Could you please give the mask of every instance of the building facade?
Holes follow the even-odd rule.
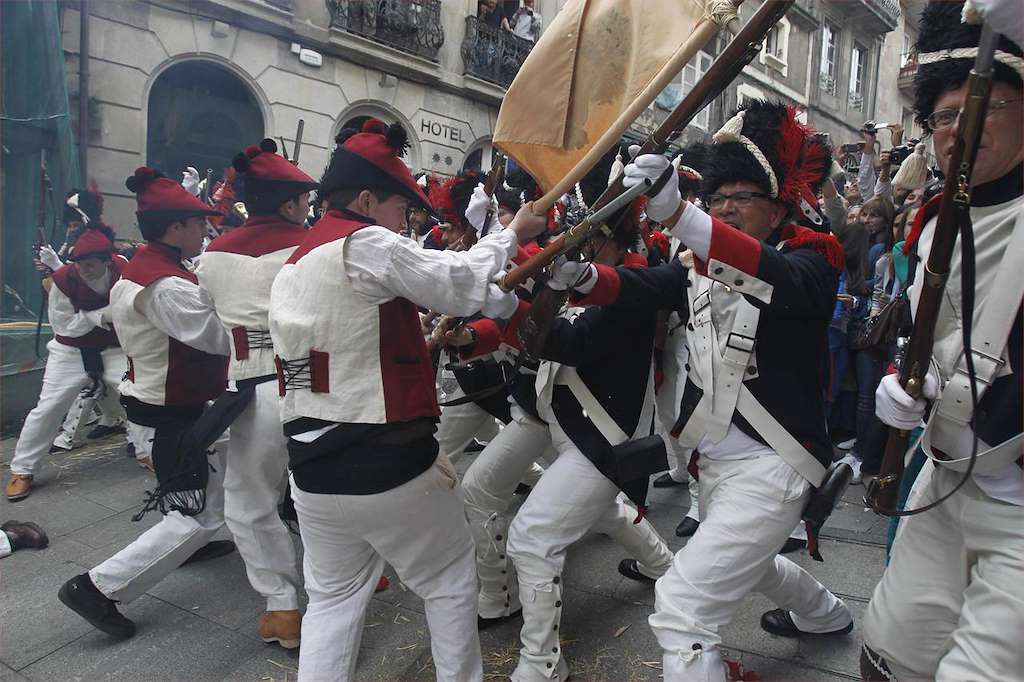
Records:
[[[83,0],[89,14],[87,75],[88,117],[87,173],[106,196],[105,217],[126,237],[135,234],[134,197],[124,188],[124,179],[138,165],[149,164],[177,179],[188,165],[217,179],[241,147],[270,136],[292,154],[299,120],[304,124],[299,165],[316,177],[327,162],[335,134],[347,124],[359,124],[368,115],[405,125],[412,145],[406,159],[412,169],[451,175],[465,167],[490,165],[490,140],[502,95],[532,44],[505,31],[492,29],[477,20],[477,0],[225,0],[148,2],[144,0]],[[81,56],[78,3],[68,6],[63,15],[63,45],[72,101],[79,97]],[[560,4],[555,0],[537,0],[536,12],[552,18]]]

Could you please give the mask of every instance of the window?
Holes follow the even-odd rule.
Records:
[[[682,70],[680,80],[669,84],[657,97],[652,105],[665,111],[672,111],[692,89],[709,68],[713,60],[711,56],[703,51],[699,51]],[[710,118],[710,109],[706,107],[696,115],[690,124],[703,130],[708,130]]]
[[[912,138],[917,137],[914,133],[914,125],[915,121],[913,111],[909,109],[905,108],[902,111],[901,121],[905,132],[904,135],[905,140]]]
[[[682,70],[682,81],[681,96],[685,97],[696,85],[710,67],[713,60],[706,52],[699,51]],[[708,131],[710,112],[710,105],[700,111],[690,123],[696,127]]]
[[[218,181],[238,150],[264,137],[264,121],[261,109],[252,91],[237,75],[220,65],[203,60],[189,60],[170,66],[158,76],[151,89],[148,103],[146,160],[148,165],[159,169],[172,178],[178,177],[188,165],[199,169],[201,174],[211,168],[211,185]]]
[[[756,100],[764,100],[765,98],[764,93],[759,89],[753,86],[744,83],[737,86],[737,106],[741,107],[749,101]]]
[[[858,108],[862,108],[863,104],[864,84],[864,76],[866,68],[867,52],[866,48],[855,44],[851,56],[851,62],[849,82],[849,99],[851,106]]]
[[[822,90],[834,95],[836,90],[836,75],[838,43],[838,29],[827,22],[822,25],[822,43],[820,73],[820,82]]]
[[[787,74],[787,62],[790,25],[787,19],[782,18],[769,32],[765,39],[764,48],[760,54],[759,61],[767,66],[780,72],[784,78]]]

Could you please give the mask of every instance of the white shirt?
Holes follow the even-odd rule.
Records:
[[[49,291],[48,309],[49,321],[54,334],[67,337],[80,337],[87,334],[97,327],[110,328],[110,320],[109,305],[95,310],[76,310],[70,299],[54,284]],[[92,289],[98,293],[102,293],[110,289],[110,275],[108,269],[103,276],[96,280],[89,281],[83,277],[83,281]]]
[[[515,312],[518,302],[514,294],[504,291],[493,282],[503,273],[505,265],[516,253],[517,237],[514,231],[506,229],[485,236],[468,251],[459,252],[424,249],[413,240],[379,226],[370,226],[354,233],[345,240],[345,265],[352,287],[370,303],[381,304],[397,298],[404,298],[422,307],[448,315],[465,316],[481,312],[485,317],[508,318]]]
[[[163,277],[149,286],[136,297],[135,308],[162,332],[186,345],[211,354],[230,356],[230,340],[218,318],[209,295],[197,285],[181,277]]]

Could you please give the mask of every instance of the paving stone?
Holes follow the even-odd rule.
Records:
[[[69,492],[119,512],[130,510],[134,513],[142,507],[145,493],[156,485],[155,477],[128,458],[117,456],[114,460],[100,464],[87,478],[73,474],[64,474],[60,482]]]
[[[86,526],[77,531],[74,536],[75,540],[95,550],[102,550],[108,556],[119,550],[133,541],[146,530],[155,525],[161,520],[161,515],[157,512],[148,512],[138,523],[131,520],[138,509],[131,509],[126,511],[111,514],[107,517]]]
[[[33,490],[32,494],[27,498],[16,502],[0,501],[0,516],[3,520],[12,519],[37,522],[52,537],[69,534],[116,514],[111,508],[83,498],[60,486],[48,485]]]
[[[787,556],[807,570],[829,589],[837,594],[854,596],[866,601],[870,598],[873,591],[885,568],[885,548],[835,540],[823,539],[820,544],[820,550],[825,562],[816,562],[806,552],[792,553]]]
[[[250,637],[257,637],[257,623],[266,606],[266,602],[249,584],[241,557],[237,551],[229,555],[178,568],[149,590],[149,594],[184,610]]]
[[[52,654],[20,671],[30,679],[55,680],[119,680],[134,681],[147,679],[206,680],[222,680],[226,674],[264,650],[265,645],[170,604],[148,596],[144,596],[121,608],[124,614],[136,622],[139,631],[132,639],[116,640],[92,628],[79,619],[87,629],[87,633]]]
[[[605,535],[591,533],[570,547],[562,576],[566,585],[575,589],[611,597],[615,595],[620,583],[624,580],[618,572],[617,567],[620,560],[627,557],[626,552],[616,543]]]
[[[0,681],[5,682],[27,682],[25,678],[16,671],[0,662]]]
[[[3,568],[3,597],[0,602],[0,656],[5,664],[27,676],[33,676],[21,670],[26,666],[60,649],[93,629],[90,625],[57,600],[57,591],[65,581],[82,572],[81,567],[65,562],[54,562],[50,564],[37,564],[37,570],[9,581],[6,557]],[[65,678],[66,671],[52,677]],[[10,557],[12,561],[19,556],[15,554]]]
[[[851,679],[860,680],[859,676],[851,677],[818,667],[796,665],[790,660],[765,657],[741,650],[732,649],[725,647],[722,654],[729,659],[740,661],[746,669],[757,674],[760,680],[767,682],[844,682]]]

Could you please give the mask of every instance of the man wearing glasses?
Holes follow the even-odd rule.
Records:
[[[782,608],[764,614],[761,627],[780,636],[847,634],[854,624],[849,609],[807,572],[778,553],[801,517],[813,487],[821,484],[833,455],[826,430],[821,366],[827,353],[826,336],[843,261],[841,247],[833,237],[796,225],[797,218],[820,225],[814,199],[831,163],[831,155],[809,128],[799,124],[791,107],[757,101],[747,105],[717,133],[705,167],[703,189],[710,216],[680,197],[678,183],[668,182],[647,204],[648,217],[667,226],[693,253],[667,265],[641,270],[577,264],[576,281],[582,304],[636,304],[653,299],[678,312],[687,329],[688,375],[673,435],[698,452],[701,524],[656,586],[656,604],[649,622],[662,648],[665,680],[725,681],[727,671],[720,653],[721,633],[750,591],[762,592]],[[642,155],[624,169],[627,186],[661,178],[670,163],[661,155]]]
[[[936,326],[931,370],[925,382],[925,399],[914,400],[902,390],[894,375],[884,378],[876,394],[876,413],[885,424],[909,431],[929,412],[920,447],[929,458],[908,498],[907,509],[923,507],[950,493],[962,481],[973,450],[978,454],[971,477],[937,508],[901,520],[888,567],[874,593],[865,616],[861,669],[865,679],[1003,680],[1020,679],[1024,666],[1020,635],[1024,628],[1024,472],[1022,468],[1022,302],[1024,258],[1024,132],[1022,128],[1022,82],[1024,71],[1021,46],[1003,37],[997,47],[988,111],[972,178],[970,218],[975,249],[971,345],[978,398],[975,405],[964,363],[962,273],[965,263],[958,243],[955,249]],[[914,82],[916,119],[932,132],[935,155],[944,172],[956,172],[948,167],[966,97],[966,82],[978,50],[980,26],[961,23],[962,3],[933,2],[924,9],[918,41],[919,66]],[[933,241],[939,196],[919,210],[907,244],[916,247],[919,264],[909,298],[916,311],[920,285],[926,282],[924,267]],[[1020,3],[978,2],[985,12],[1010,12],[1011,20],[985,17],[999,31],[1020,26]]]

